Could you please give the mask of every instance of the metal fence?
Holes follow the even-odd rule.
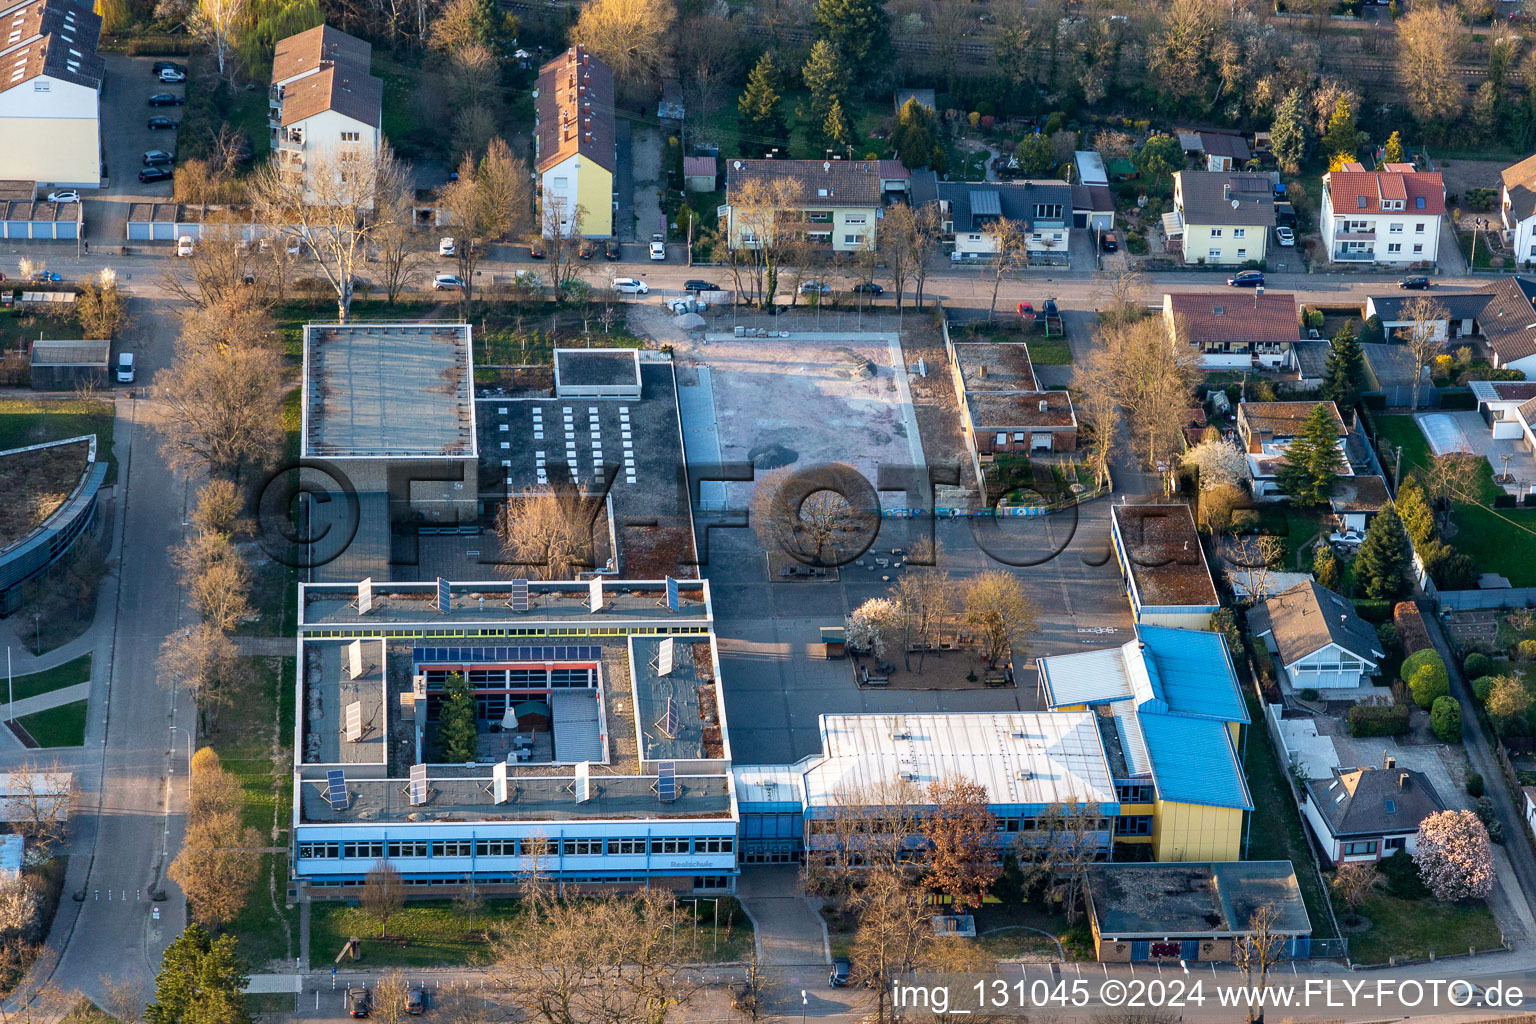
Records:
[[[888,306],[849,310],[798,307],[779,313],[760,310],[746,306],[736,306],[708,314],[708,330],[715,332],[731,332],[738,326],[748,330],[784,331],[791,333],[893,333],[907,326],[920,326],[932,320],[932,306],[926,307],[921,313],[907,306],[900,313]],[[930,374],[936,368],[928,367]]]
[[[1536,605],[1536,587],[1475,590],[1439,591],[1435,594],[1442,610],[1465,610],[1492,609],[1508,607],[1528,607]]]

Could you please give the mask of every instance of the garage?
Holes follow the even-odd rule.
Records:
[[[74,240],[80,237],[82,215],[80,203],[58,203],[23,201],[2,201],[0,205],[0,238],[7,240]]]

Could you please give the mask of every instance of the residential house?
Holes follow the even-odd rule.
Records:
[[[1531,156],[1501,171],[1502,181],[1500,211],[1504,242],[1513,252],[1517,261],[1529,267],[1536,259],[1536,156]]]
[[[1521,787],[1523,797],[1522,812],[1524,820],[1533,833],[1536,833],[1536,787],[1528,786]]]
[[[1069,452],[1075,450],[1077,423],[1069,394],[1063,390],[1045,390],[1039,385],[1025,343],[946,342],[961,420],[979,489],[985,492],[984,465],[993,461],[998,453]]]
[[[1440,172],[1416,171],[1411,164],[1387,164],[1384,170],[1367,172],[1361,164],[1350,162],[1341,170],[1324,174],[1320,217],[1321,233],[1328,248],[1329,262],[1372,262],[1399,265],[1434,264],[1437,260],[1441,223],[1446,211],[1445,189]]]
[[[1249,147],[1242,135],[1235,133],[1203,131],[1197,133],[1199,151],[1204,158],[1206,171],[1225,172],[1242,170],[1252,156]]]
[[[1482,290],[1491,296],[1478,319],[1479,327],[1492,353],[1494,367],[1518,370],[1529,379],[1536,379],[1536,279],[1513,276],[1498,277]]]
[[[1520,405],[1516,414],[1521,426],[1521,437],[1527,451],[1536,456],[1536,397]]]
[[[1358,615],[1352,603],[1309,579],[1267,599],[1249,611],[1249,631],[1261,638],[1283,672],[1283,678],[1294,689],[1352,689],[1369,685],[1385,654],[1375,629]]]
[[[1023,180],[1010,182],[939,182],[936,187],[943,235],[954,237],[954,260],[991,258],[997,254],[996,240],[987,233],[987,226],[1005,219],[1018,224],[1023,231],[1029,260],[1034,264],[1068,265],[1073,208],[1072,188],[1065,182],[1050,180]]]
[[[876,161],[751,159],[731,159],[726,172],[726,202],[719,209],[720,220],[727,225],[731,247],[757,247],[760,237],[776,231],[787,231],[831,252],[858,252],[874,245],[876,225],[883,206],[882,178]],[[798,206],[787,213],[741,206],[739,198],[757,182],[790,181],[798,195]]]
[[[1268,234],[1275,223],[1274,183],[1268,174],[1240,172],[1182,171],[1174,174],[1174,211],[1164,217],[1170,239],[1178,236],[1185,264],[1238,265],[1266,260]]]
[[[1111,540],[1136,623],[1200,630],[1211,629],[1211,617],[1221,607],[1189,505],[1180,504],[1119,504],[1111,507]]]
[[[1245,812],[1253,808],[1241,765],[1244,727],[1250,722],[1224,638],[1218,633],[1141,624],[1134,639],[1118,646],[1038,659],[1038,699],[1052,711],[1094,711],[1120,806],[1114,829],[1117,844],[1148,845],[1157,861],[1194,861],[1240,857]]]
[[[1304,424],[1315,408],[1324,407],[1335,425],[1341,462],[1339,475],[1353,475],[1347,444],[1349,433],[1334,403],[1330,401],[1245,402],[1238,403],[1237,429],[1247,454],[1254,496],[1258,500],[1283,498],[1277,479],[1277,473],[1290,442],[1299,435]]]
[[[1536,398],[1536,381],[1470,381],[1469,386],[1477,403],[1477,410],[1489,426],[1493,439],[1519,439],[1523,433],[1523,427],[1519,412],[1522,405]]]
[[[1443,309],[1446,315],[1431,321],[1434,338],[1443,343],[1462,337],[1470,337],[1481,333],[1479,319],[1492,299],[1487,291],[1455,292],[1442,292],[1437,290],[1427,299]],[[1389,337],[1412,327],[1416,322],[1408,310],[1420,297],[1400,292],[1392,295],[1368,297],[1364,308],[1364,317],[1378,316],[1384,330]]]
[[[373,160],[381,142],[383,82],[370,74],[371,44],[325,24],[279,41],[275,46],[269,98],[269,127],[272,151],[281,169],[302,174],[309,193],[321,183],[314,176],[316,167],[324,164],[335,182],[344,180],[343,162]]]
[[[1190,963],[1231,963],[1238,944],[1254,935],[1253,913],[1263,906],[1273,911],[1265,942],[1279,940],[1273,959],[1308,959],[1311,954],[1309,917],[1291,861],[1228,861],[1209,863],[1118,863],[1094,865],[1088,872],[1083,892],[1098,962],[1145,962],[1168,963],[1170,972]]]
[[[1341,530],[1363,533],[1368,528],[1371,521],[1391,499],[1384,479],[1381,475],[1373,473],[1361,473],[1337,477],[1329,501],[1337,526]]]
[[[1072,192],[1073,219],[1072,228],[1085,229],[1095,232],[1113,230],[1115,222],[1115,202],[1113,194],[1106,184],[1075,184],[1071,186]]]
[[[1373,863],[1403,850],[1410,855],[1416,851],[1416,836],[1420,823],[1427,817],[1447,809],[1428,778],[1419,771],[1398,767],[1394,757],[1384,754],[1382,768],[1334,768],[1330,777],[1307,780],[1303,789],[1303,814],[1328,860],[1335,865],[1356,862]]]
[[[0,0],[0,140],[0,179],[74,188],[97,188],[101,186],[100,98],[106,63],[96,54],[102,22],[90,4],[67,0],[29,0],[19,3]]]
[[[544,234],[607,239],[614,236],[614,174],[617,166],[613,72],[608,65],[578,45],[542,66],[535,85],[534,163],[538,179]]]
[[[1194,351],[1202,369],[1249,369],[1270,370],[1289,369],[1293,364],[1292,350],[1300,335],[1296,300],[1291,293],[1257,290],[1247,291],[1164,293],[1163,316],[1170,340],[1177,351]]]
[[[717,179],[717,158],[708,156],[690,156],[684,158],[684,178],[686,192],[711,192],[715,190]]]

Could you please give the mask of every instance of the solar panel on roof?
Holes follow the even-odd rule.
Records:
[[[451,609],[451,585],[449,581],[442,578],[437,578],[437,609],[440,613],[447,614]]]
[[[355,742],[361,738],[363,730],[360,701],[353,701],[346,706],[345,713],[345,735],[348,742]]]
[[[413,648],[413,660],[418,663],[424,663],[548,661],[596,661],[601,659],[601,647],[597,645],[574,646],[466,648]]]
[[[668,696],[663,717],[655,725],[669,738],[674,738],[677,734],[680,716],[676,702],[672,697]]]
[[[666,803],[674,802],[677,798],[677,791],[675,775],[675,761],[664,761],[659,763],[658,770],[657,790],[660,801]]]
[[[513,579],[511,583],[511,596],[508,604],[513,611],[528,611],[530,607],[529,587],[527,579]]]
[[[674,669],[675,653],[675,642],[673,637],[667,637],[662,640],[659,646],[656,671],[659,676],[669,676]]]
[[[346,786],[345,772],[341,769],[332,769],[327,771],[327,799],[333,811],[346,811],[349,801]]]
[[[411,765],[409,783],[409,801],[412,806],[426,804],[428,793],[427,766],[423,764]]]
[[[667,607],[672,611],[677,613],[680,609],[680,601],[679,584],[676,579],[669,576],[666,579],[666,595]]]

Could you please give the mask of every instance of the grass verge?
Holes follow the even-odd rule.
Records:
[[[16,720],[36,741],[43,748],[81,746],[84,741],[88,701],[79,701],[21,717]]]
[[[1350,959],[1358,964],[1382,964],[1394,956],[1401,960],[1466,953],[1470,947],[1485,950],[1501,948],[1502,936],[1489,908],[1483,902],[1472,905],[1448,904],[1429,899],[1407,900],[1377,890],[1360,906],[1359,915],[1370,922],[1369,929],[1348,935]]]
[[[247,993],[244,998],[247,1011],[252,1014],[265,1014],[294,1015],[296,1008],[296,996],[292,993]]]
[[[88,653],[54,668],[31,674],[15,677],[11,693],[16,701],[47,693],[90,680],[92,656]]]

